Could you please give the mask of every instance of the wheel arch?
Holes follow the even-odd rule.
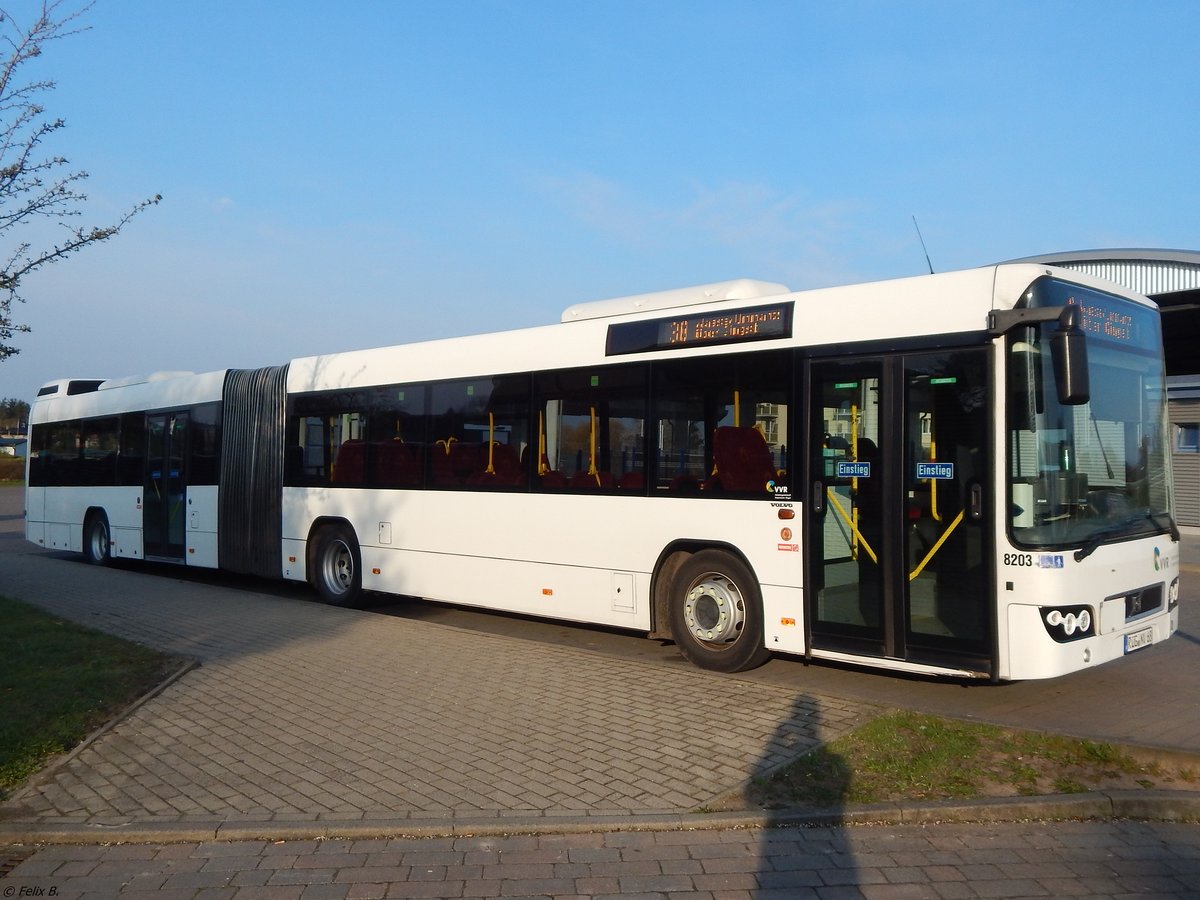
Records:
[[[670,614],[670,589],[673,581],[683,563],[690,557],[701,550],[718,549],[737,557],[757,580],[757,573],[746,556],[737,546],[724,541],[689,538],[681,538],[673,541],[662,550],[653,569],[650,592],[651,600],[651,630],[649,636],[654,639],[674,640]]]
[[[104,517],[105,521],[109,521],[105,507],[92,505],[88,507],[84,513],[81,527],[86,530],[87,526],[95,517],[100,516]]]
[[[310,577],[316,543],[315,539],[319,532],[329,527],[343,527],[347,529],[361,548],[361,542],[353,525],[348,519],[342,516],[322,516],[313,520],[309,527],[306,539],[305,550],[305,558],[306,564],[305,571],[306,579]]]
[[[111,522],[104,507],[100,506],[90,506],[84,511],[80,532],[80,549],[89,563],[106,566],[111,559],[113,543]],[[104,533],[106,544],[102,553],[98,552],[99,548],[92,548],[93,535],[92,531],[96,522],[103,523]]]

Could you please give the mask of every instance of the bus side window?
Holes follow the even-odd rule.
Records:
[[[434,487],[481,490],[522,488],[528,486],[529,408],[530,381],[528,375],[505,375],[486,378],[440,383],[431,386],[431,427],[430,470]]]
[[[326,428],[324,416],[294,416],[289,423],[285,455],[285,472],[287,483],[291,485],[305,485],[328,484]]]
[[[218,484],[219,455],[218,440],[218,429],[219,409],[214,403],[193,408],[191,412],[191,423],[189,448],[189,471],[188,478],[190,484]]]
[[[47,486],[73,485],[79,483],[81,444],[80,433],[81,425],[80,421],[53,423],[42,427],[45,431],[45,442],[39,454],[42,478],[40,483]]]
[[[29,487],[40,487],[49,485],[49,471],[48,462],[50,457],[49,448],[50,425],[33,425],[31,429],[29,449],[30,458],[29,469]]]
[[[366,447],[364,436],[367,418],[361,411],[342,413],[329,417],[327,434],[329,463],[332,485],[360,486],[366,483]]]
[[[377,389],[370,405],[369,462],[368,481],[372,486],[394,488],[417,488],[423,486],[427,445],[426,386],[405,384],[388,386]]]
[[[654,433],[658,435],[655,490],[666,493],[686,495],[704,492],[716,495],[765,498],[775,496],[780,486],[786,487],[789,464],[787,442],[792,376],[791,357],[785,352],[739,356],[722,356],[664,362],[657,366],[654,390]]]
[[[118,484],[125,486],[140,486],[144,484],[147,446],[147,437],[145,413],[125,413],[120,418],[120,443],[118,452],[117,471]]]
[[[285,439],[285,471],[287,484],[297,486],[341,485],[346,486],[367,486],[367,447],[353,447],[366,442],[370,405],[368,393],[358,389],[296,396],[291,404]],[[353,448],[342,454],[349,443]]]
[[[119,441],[119,419],[115,417],[108,418],[85,420],[81,431],[81,456],[79,466],[79,483],[94,486],[111,486],[117,483],[117,460]]]
[[[656,368],[654,391],[654,432],[658,438],[655,487],[657,491],[683,495],[699,494],[702,483],[709,477],[712,465],[709,438],[711,430],[708,410],[712,403],[709,397],[716,391],[705,382],[716,378],[719,384],[723,381],[711,360],[684,360],[660,363]]]
[[[647,369],[643,364],[542,373],[537,376],[538,415],[537,434],[538,486],[547,490],[613,491],[640,492],[644,490],[646,469],[645,440]]]

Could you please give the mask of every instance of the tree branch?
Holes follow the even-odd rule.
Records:
[[[89,229],[68,227],[63,220],[81,215],[81,206],[89,199],[77,186],[89,177],[86,171],[61,172],[69,162],[61,156],[42,156],[44,142],[66,125],[62,119],[47,120],[37,98],[55,88],[53,80],[39,80],[21,84],[15,81],[22,65],[41,56],[45,45],[88,29],[78,22],[93,4],[89,2],[72,12],[59,12],[64,0],[45,0],[33,24],[22,29],[7,12],[0,8],[0,52],[8,51],[0,61],[0,240],[11,239],[16,229],[42,217],[59,220],[70,235],[64,242],[36,250],[29,241],[18,240],[7,254],[8,260],[0,269],[0,342],[30,330],[26,325],[14,323],[11,318],[13,302],[25,303],[20,291],[22,279],[91,245],[113,238],[133,217],[161,200],[161,194],[138,203],[113,224]],[[15,347],[0,343],[0,361],[18,352]]]

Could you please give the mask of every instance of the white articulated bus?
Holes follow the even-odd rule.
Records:
[[[1167,639],[1178,628],[1178,531],[1173,523],[1162,344],[1158,312],[1151,302],[1104,282],[1032,264],[1003,266],[793,294],[777,283],[738,281],[575,306],[552,326],[298,359],[279,367],[116,380],[65,380],[45,385],[33,406],[26,537],[40,546],[83,552],[89,560],[150,559],[307,581],[330,603],[349,606],[373,591],[635,630],[675,642],[686,657],[704,668],[733,672],[761,664],[773,652],[923,673],[1000,680],[1045,678],[1094,666]]]

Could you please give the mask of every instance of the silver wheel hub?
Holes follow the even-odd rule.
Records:
[[[741,635],[745,622],[745,603],[736,586],[726,577],[717,573],[710,573],[695,582],[686,595],[684,607],[684,617],[687,628],[695,638],[703,642],[722,644],[736,640]]]
[[[103,525],[98,523],[91,529],[90,542],[93,557],[97,559],[103,559],[108,552],[109,542],[107,530]]]
[[[351,589],[354,579],[354,565],[353,556],[348,546],[342,541],[336,541],[329,549],[325,556],[324,574],[326,583],[330,590],[337,593],[343,593]]]

